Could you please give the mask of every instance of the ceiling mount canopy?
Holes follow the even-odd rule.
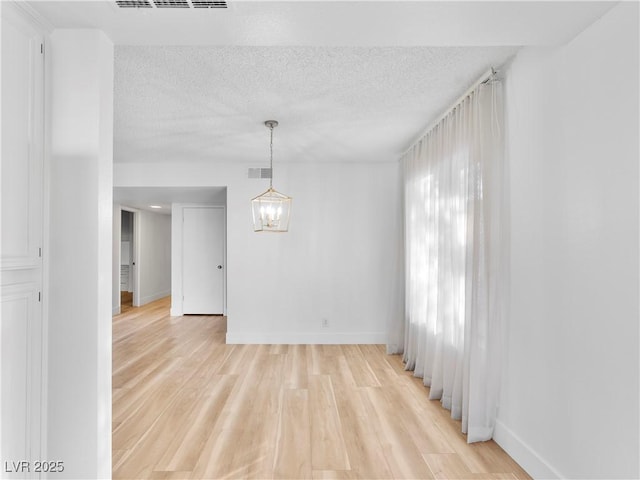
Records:
[[[273,129],[278,126],[277,120],[268,120],[263,123],[270,131],[270,170],[271,172],[269,189],[260,195],[252,199],[252,208],[254,231],[259,232],[287,232],[288,229],[292,198],[273,189]]]

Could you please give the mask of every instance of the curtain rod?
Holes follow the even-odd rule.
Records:
[[[401,153],[400,158],[405,155],[420,141],[429,133],[464,100],[481,84],[488,82],[496,73],[495,69],[492,67],[487,71],[462,94],[453,104],[425,129],[419,136],[415,138],[405,150]]]

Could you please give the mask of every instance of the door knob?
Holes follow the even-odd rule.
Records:
[[[223,268],[222,265],[218,265],[217,268],[218,269],[222,269]]]

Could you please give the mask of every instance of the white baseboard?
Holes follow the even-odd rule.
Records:
[[[229,344],[385,344],[387,340],[387,336],[386,332],[366,332],[344,333],[304,332],[293,333],[289,332],[228,332],[226,336],[226,343]]]
[[[119,315],[121,312],[121,307],[119,306],[117,307],[113,307],[112,310],[112,316]]]
[[[171,294],[171,290],[168,290],[160,292],[140,298],[140,306],[144,305],[151,302],[168,296]]]
[[[174,317],[175,316],[182,316],[183,314],[182,310],[180,309],[171,307],[170,310],[170,316]]]
[[[387,354],[403,354],[404,352],[404,347],[405,346],[392,343],[387,343],[387,349],[386,347]]]
[[[534,450],[510,429],[500,421],[496,420],[493,439],[509,455],[531,476],[535,479],[557,479],[566,478],[548,463]]]

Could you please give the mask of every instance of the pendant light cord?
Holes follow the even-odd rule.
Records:
[[[270,130],[270,189],[272,189],[273,171],[273,131],[274,127],[275,126],[271,125],[269,126]]]

